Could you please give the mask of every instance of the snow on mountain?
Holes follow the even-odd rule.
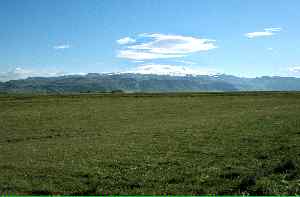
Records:
[[[182,76],[191,75],[195,76],[200,75],[216,75],[217,73],[217,71],[213,69],[197,68],[193,68],[182,66],[178,66],[162,64],[149,64],[145,65],[142,65],[137,67],[133,70],[131,70],[123,73],[145,74],[165,75],[176,76]]]

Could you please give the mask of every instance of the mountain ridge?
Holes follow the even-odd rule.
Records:
[[[0,92],[11,93],[68,93],[91,92],[111,92],[117,90],[128,92],[217,92],[240,91],[300,91],[300,78],[292,77],[266,76],[251,78],[239,77],[232,75],[221,74],[209,75],[191,75],[179,76],[148,74],[126,73],[89,73],[85,75],[67,75],[52,77],[29,77],[25,79],[13,80],[5,82],[0,82]]]

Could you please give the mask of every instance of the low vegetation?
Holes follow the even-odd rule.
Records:
[[[66,194],[77,195],[100,194],[190,194],[194,195],[211,194],[292,195],[300,194],[300,93],[186,93],[182,94],[99,94],[65,95],[13,95],[3,94],[0,98],[0,194]]]

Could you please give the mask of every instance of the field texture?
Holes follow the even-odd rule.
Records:
[[[101,194],[190,194],[194,195],[207,194],[300,194],[300,93],[250,93],[206,94],[186,94],[90,95],[40,96],[4,95],[0,96],[0,194],[70,194],[74,195]]]

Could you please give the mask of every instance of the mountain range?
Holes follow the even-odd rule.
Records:
[[[0,82],[0,92],[5,93],[73,93],[96,92],[110,92],[114,91],[135,92],[217,92],[240,91],[300,91],[300,78],[290,77],[281,77],[277,76],[273,77],[266,76],[253,78],[236,77],[236,76],[222,74],[218,75],[199,75],[195,76],[191,75],[180,76],[145,74],[124,73],[118,74],[106,74],[91,73],[84,75],[70,75],[54,77],[31,77],[24,79],[16,80],[12,80],[5,82]]]

